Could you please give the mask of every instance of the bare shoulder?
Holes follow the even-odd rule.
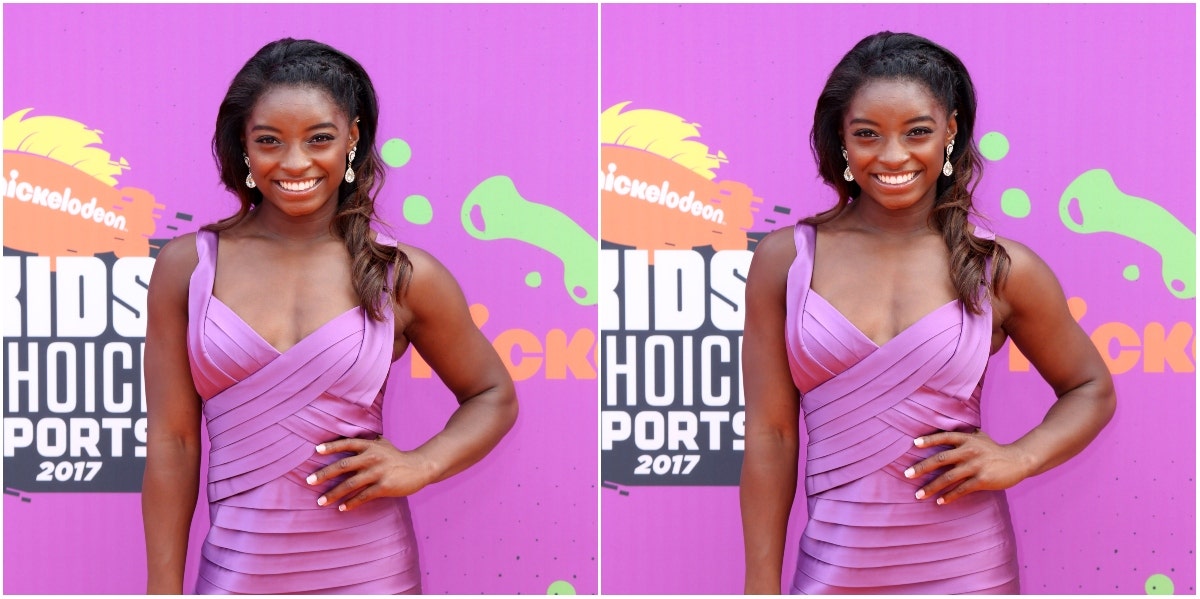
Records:
[[[181,285],[185,290],[198,261],[195,232],[178,236],[166,243],[157,254],[151,281],[151,286],[157,283],[160,288],[165,285],[177,290]]]
[[[996,308],[1005,320],[1014,313],[1028,312],[1032,309],[1062,306],[1065,310],[1065,296],[1057,278],[1048,264],[1035,252],[1027,246],[1015,240],[998,236],[996,240],[1006,251],[1010,260],[1008,271],[1000,286],[996,291]]]
[[[757,265],[759,272],[777,273],[782,272],[786,273],[796,256],[796,250],[793,227],[789,226],[772,231],[760,240],[754,252],[751,273],[755,270],[754,266]]]

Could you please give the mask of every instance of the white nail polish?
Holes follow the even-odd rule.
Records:
[[[936,501],[937,504],[940,505],[944,505],[945,501],[944,498],[939,497]]]
[[[923,445],[923,440],[920,438],[915,438],[913,442],[915,446],[920,447]]]
[[[907,478],[912,478],[915,474],[915,469],[913,468],[909,468],[904,472],[904,476]]]
[[[345,504],[341,504],[343,505],[339,505],[338,510],[341,511],[346,511],[347,508],[346,508]]]
[[[918,490],[915,495],[916,499],[923,499],[925,496],[925,492],[922,490]]]
[[[327,502],[327,498],[323,496],[322,496],[318,498],[317,502],[319,506],[324,506]]]
[[[311,474],[306,478],[306,482],[310,485],[315,484],[317,480],[317,478],[315,474]]]
[[[325,452],[325,446],[324,444],[320,444],[315,447],[316,452],[321,453]]]

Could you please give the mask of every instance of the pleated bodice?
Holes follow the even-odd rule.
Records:
[[[793,593],[1019,593],[1015,545],[1004,492],[975,492],[947,505],[937,505],[933,498],[915,500],[915,492],[941,471],[913,480],[905,479],[904,470],[949,447],[916,448],[912,439],[940,431],[974,432],[980,425],[980,396],[991,343],[992,318],[990,304],[984,301],[983,314],[971,314],[958,299],[942,305],[879,347],[811,287],[816,235],[814,227],[801,223],[794,228],[797,257],[788,273],[786,339],[792,378],[801,395],[802,416],[809,436],[804,481],[809,514],[792,589]]]
[[[343,479],[339,478],[311,487],[305,480],[311,473],[349,454],[318,455],[315,445],[345,437],[374,439],[382,433],[382,404],[394,337],[390,309],[384,321],[373,321],[359,306],[342,313],[285,351],[280,353],[212,293],[217,263],[218,235],[201,229],[196,236],[199,261],[190,281],[188,347],[193,381],[201,397],[210,444],[207,491],[212,525],[203,546],[197,593],[396,593],[414,589],[420,582],[416,551],[406,499],[378,498],[348,512],[316,505],[318,497]]]

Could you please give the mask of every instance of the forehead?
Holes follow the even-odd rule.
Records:
[[[909,79],[873,79],[864,84],[856,91],[847,108],[845,115],[847,121],[857,118],[864,118],[875,120],[886,117],[893,117],[905,120],[919,116],[929,116],[941,120],[947,114],[945,109],[924,83]]]
[[[247,125],[251,126],[256,122],[267,120],[296,120],[301,121],[314,120],[333,123],[340,126],[345,124],[347,117],[328,92],[318,87],[310,86],[287,86],[273,86],[260,95],[251,112]]]

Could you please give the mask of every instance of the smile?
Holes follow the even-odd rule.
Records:
[[[310,190],[322,180],[319,178],[310,179],[297,181],[276,181],[277,185],[286,191],[293,192],[302,192]]]
[[[887,185],[901,185],[909,182],[916,178],[918,172],[912,170],[912,172],[896,174],[876,174],[872,176],[880,182]]]

